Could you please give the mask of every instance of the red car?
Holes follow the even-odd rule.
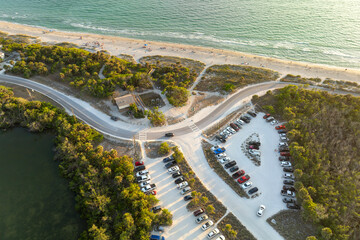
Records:
[[[268,114],[265,114],[263,117],[263,119],[266,119],[272,115]]]
[[[205,208],[201,208],[193,212],[194,216],[197,216],[205,212],[204,209]]]
[[[246,176],[242,176],[242,177],[238,179],[238,183],[242,184],[243,183],[249,180],[250,178],[250,176],[248,175],[244,175]]]
[[[155,191],[150,191],[145,193],[147,195],[155,195],[158,193]]]
[[[140,166],[144,165],[144,162],[142,161],[137,161],[136,163],[135,161],[135,166]]]
[[[231,176],[235,179],[236,179],[241,176],[245,174],[245,171],[243,170],[241,170],[236,172]]]
[[[283,156],[291,156],[290,153],[291,152],[280,152],[280,155]]]
[[[255,145],[251,145],[250,144],[249,149],[254,149],[259,150],[259,146]]]
[[[283,125],[278,125],[280,126],[276,126],[275,129],[278,130],[282,129],[286,129],[287,128]]]

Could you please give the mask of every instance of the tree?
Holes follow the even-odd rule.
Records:
[[[330,240],[333,234],[331,229],[327,227],[323,228],[322,228],[321,232],[321,236],[326,240]]]
[[[161,143],[159,150],[159,154],[165,155],[166,154],[170,153],[171,149],[168,143],[166,142],[162,142],[164,143]]]
[[[230,83],[226,83],[225,85],[224,83],[223,90],[227,92],[232,92],[235,88],[235,86],[234,85]]]
[[[309,236],[305,239],[308,240],[316,240],[318,239],[314,236]]]
[[[234,230],[230,224],[226,224],[224,230],[223,228],[224,232],[228,233],[231,237],[236,238],[237,234],[237,231]]]
[[[106,230],[100,227],[99,229],[96,225],[93,224],[91,228],[89,230],[89,235],[91,239],[98,240],[108,240],[111,238],[105,233],[106,231]]]
[[[210,214],[214,214],[215,212],[215,207],[214,209],[213,205],[209,205],[206,207],[206,211]]]

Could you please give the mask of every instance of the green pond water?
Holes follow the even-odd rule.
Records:
[[[69,190],[67,181],[60,176],[58,168],[58,163],[53,160],[54,154],[53,150],[54,144],[54,136],[50,134],[33,134],[22,128],[16,128],[0,134],[0,239],[3,240],[31,240],[51,240],[68,240],[77,239],[84,228],[84,223],[75,209],[75,205],[74,194]]]

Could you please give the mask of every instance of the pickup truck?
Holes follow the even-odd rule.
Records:
[[[289,190],[281,190],[281,194],[282,196],[295,197],[295,192],[293,192]]]
[[[218,148],[213,151],[215,155],[225,152],[226,150],[223,146],[222,148]]]
[[[144,192],[150,191],[156,189],[156,184],[151,184],[149,185],[144,186],[146,187],[141,188],[141,191]]]

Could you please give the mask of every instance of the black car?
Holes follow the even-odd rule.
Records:
[[[258,190],[258,188],[256,187],[253,188],[248,191],[249,194],[253,194],[257,192]]]
[[[194,198],[190,195],[188,195],[184,197],[184,200],[187,201],[191,200]]]
[[[285,185],[283,186],[283,190],[289,190],[295,192],[296,191],[294,187],[293,186]]]
[[[179,178],[174,181],[176,185],[177,184],[178,184],[186,180],[185,179],[184,177],[181,177]]]
[[[284,133],[288,132],[287,131],[286,129],[282,129],[278,130],[278,132],[279,134]]]
[[[238,166],[237,166],[233,166],[235,167],[230,168],[230,172],[234,172],[240,169],[239,168]]]
[[[136,172],[141,171],[146,169],[145,165],[141,165],[141,166],[134,167],[136,168],[134,169]]]
[[[261,143],[257,141],[251,141],[250,140],[249,145],[252,145],[261,146]]]
[[[163,161],[165,163],[169,162],[175,159],[174,158],[171,154],[171,156],[164,158]]]
[[[178,171],[172,174],[173,179],[174,178],[176,178],[182,176],[181,172],[179,171]]]
[[[290,185],[294,185],[295,182],[296,181],[287,179],[282,182],[285,184]]]
[[[253,117],[256,117],[258,115],[254,112],[249,111],[249,112],[246,113]]]
[[[114,121],[118,121],[119,119],[119,118],[115,116],[111,116],[110,119]]]
[[[152,208],[151,211],[151,212],[156,213],[162,210],[163,209],[159,206],[156,206]]]
[[[287,203],[287,208],[292,209],[300,209],[300,206],[295,203]]]
[[[295,200],[293,198],[285,197],[284,199],[283,197],[283,202],[286,203],[295,203]]]
[[[226,139],[220,136],[221,135],[216,135],[215,138],[221,142],[224,143],[226,142]]]
[[[174,133],[167,133],[166,132],[165,137],[174,137]]]
[[[225,164],[225,169],[231,168],[232,167],[236,165],[236,161],[232,160],[234,161],[229,162]]]
[[[236,179],[243,175],[244,175],[245,172],[242,170],[237,172],[236,172],[233,174],[232,175],[233,178]]]
[[[240,119],[246,123],[250,123],[250,120],[244,116],[240,117]]]
[[[172,161],[170,162],[166,164],[165,163],[165,168],[170,168],[176,165],[176,161]]]
[[[291,167],[284,167],[283,170],[285,172],[289,172],[290,173],[294,172],[294,169]]]
[[[288,156],[280,156],[279,159],[279,161],[290,161],[290,157]]]

